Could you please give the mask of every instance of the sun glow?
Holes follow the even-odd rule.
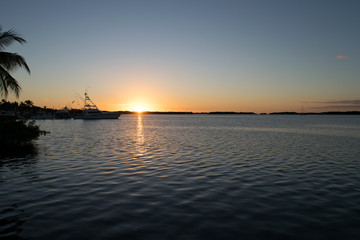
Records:
[[[138,113],[141,113],[145,111],[145,107],[141,105],[137,105],[134,107],[134,111]]]
[[[135,101],[135,102],[126,103],[124,104],[120,104],[118,105],[120,109],[125,109],[123,110],[128,111],[136,113],[141,113],[154,111],[158,111],[156,107],[152,104],[144,101],[140,102]]]

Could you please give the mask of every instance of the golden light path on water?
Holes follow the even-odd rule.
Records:
[[[137,122],[137,144],[138,152],[137,156],[140,157],[144,155],[146,150],[144,144],[144,134],[143,129],[142,114],[140,113],[136,115],[138,115]]]

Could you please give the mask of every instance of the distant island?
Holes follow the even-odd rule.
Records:
[[[23,118],[30,119],[51,119],[58,118],[62,119],[71,117],[82,112],[82,109],[58,109],[42,107],[35,106],[31,100],[27,100],[23,102],[10,102],[3,99],[0,102],[0,116],[10,116]],[[282,112],[262,113],[246,112],[224,111],[201,112],[179,111],[145,111],[140,114],[170,115],[188,114],[196,114],[219,115],[360,115],[360,111],[332,111],[315,113],[315,112],[300,113],[296,112]],[[117,111],[123,114],[139,114],[138,112],[134,111]]]
[[[317,113],[311,112],[306,113],[288,112],[279,112],[269,113],[269,115],[360,115],[360,111],[329,111],[327,112],[321,112]]]
[[[243,112],[222,111],[208,112],[188,112],[168,111],[147,111],[140,113],[143,114],[164,114],[162,115],[170,114],[168,115],[175,114],[197,114],[218,115],[360,115],[360,111],[339,111],[319,112],[320,113],[312,112],[303,113],[293,112],[279,112],[265,113]],[[138,112],[132,111],[119,111],[123,114],[138,114]]]

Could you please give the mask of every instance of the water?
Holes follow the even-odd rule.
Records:
[[[17,239],[360,239],[360,116],[269,116],[147,115],[122,115],[119,120],[84,121],[80,120],[42,120],[37,122],[43,129],[52,132],[36,141],[40,149],[38,155],[21,158],[9,158],[0,160],[0,238]]]

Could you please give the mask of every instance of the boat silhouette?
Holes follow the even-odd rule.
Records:
[[[93,101],[90,99],[87,93],[85,93],[84,108],[82,114],[74,116],[74,119],[117,119],[120,117],[121,113],[119,112],[114,112],[100,111]]]

